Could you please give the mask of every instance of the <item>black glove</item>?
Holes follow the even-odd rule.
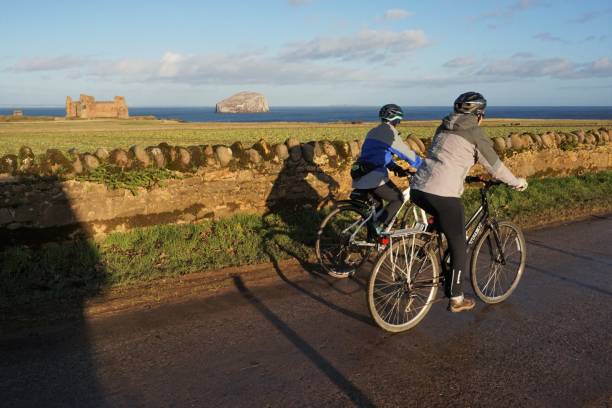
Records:
[[[393,167],[395,168],[391,169],[394,174],[399,177],[406,177],[404,176],[408,175],[408,171],[398,166],[399,167]]]

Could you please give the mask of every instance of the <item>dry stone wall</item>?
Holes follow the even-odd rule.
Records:
[[[328,141],[301,143],[296,139],[289,139],[284,143],[270,145],[263,140],[252,146],[244,146],[240,141],[231,145],[171,146],[164,143],[157,146],[132,146],[129,150],[115,149],[111,151],[101,148],[91,153],[67,152],[51,149],[38,157],[26,146],[16,155],[6,155],[0,159],[0,218],[0,226],[5,237],[23,230],[39,231],[63,227],[77,228],[97,235],[139,226],[163,223],[188,223],[245,212],[263,213],[284,208],[315,207],[334,190],[337,197],[347,197],[350,191],[349,166],[360,153],[360,142]],[[511,135],[505,140],[495,139],[496,147],[512,171],[519,176],[558,175],[612,168],[612,153],[607,130],[601,129],[595,132],[565,134],[523,135]],[[149,167],[172,169],[182,177],[165,181],[149,189],[139,188],[136,194],[124,189],[110,189],[104,184],[77,181],[69,177],[94,170],[102,165],[129,171]],[[407,142],[417,151],[424,152],[427,143],[409,135]],[[483,171],[475,165],[473,172]],[[396,180],[402,186],[403,180]]]

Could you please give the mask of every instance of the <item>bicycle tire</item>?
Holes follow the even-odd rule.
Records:
[[[319,263],[326,273],[336,278],[346,278],[352,276],[355,272],[369,257],[372,247],[364,247],[352,246],[348,240],[353,233],[355,233],[355,229],[342,233],[350,224],[360,220],[365,220],[366,216],[362,209],[349,204],[334,208],[321,223],[317,235],[315,246],[316,255]],[[360,240],[366,240],[370,235],[367,223],[360,227],[355,236]]]
[[[434,253],[425,242],[413,236],[409,236],[404,240],[395,240],[380,256],[374,267],[368,283],[367,300],[370,313],[375,323],[385,331],[396,333],[408,330],[416,326],[427,314],[435,300],[438,288],[440,266]],[[408,274],[401,274],[397,272],[409,269]],[[411,276],[412,288],[408,282],[407,276]],[[416,299],[416,308],[411,308]],[[413,251],[407,249],[405,245],[409,245]],[[417,288],[417,281],[422,283]],[[420,286],[429,283],[430,286]],[[408,238],[412,241],[407,243]]]
[[[483,302],[491,304],[499,303],[507,299],[516,288],[524,272],[527,253],[525,240],[522,231],[516,224],[507,221],[497,222],[503,254],[507,263],[503,266],[499,260],[498,251],[492,228],[488,227],[479,238],[472,254],[470,265],[471,282],[474,292]],[[506,266],[511,273],[505,273]],[[485,252],[480,251],[485,247]],[[495,290],[499,285],[499,291]]]
[[[416,222],[421,220],[417,219],[418,216],[415,214],[415,210],[421,212],[420,208],[413,203],[406,203],[401,209],[394,224],[393,229],[398,229],[411,228],[415,226]]]

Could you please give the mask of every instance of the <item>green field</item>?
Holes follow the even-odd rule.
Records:
[[[81,120],[76,121],[59,120],[47,121],[0,122],[0,155],[15,153],[24,145],[31,147],[35,153],[43,153],[49,148],[56,148],[64,150],[75,148],[82,152],[93,151],[98,147],[113,148],[127,148],[135,144],[154,145],[164,142],[174,145],[225,144],[229,145],[236,141],[240,141],[246,144],[253,143],[263,138],[270,143],[284,142],[288,137],[295,137],[302,141],[321,140],[348,140],[361,139],[375,123],[285,123],[281,122],[267,123],[186,123],[162,120]],[[602,127],[612,127],[612,121],[562,120],[492,120],[486,120],[484,125],[490,137],[505,136],[512,132],[527,132],[539,133],[552,130],[559,131],[569,131],[581,128],[587,130]],[[403,136],[412,133],[421,138],[431,137],[440,121],[404,121],[400,127]]]

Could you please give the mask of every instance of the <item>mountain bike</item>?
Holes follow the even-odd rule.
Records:
[[[434,222],[431,222],[425,231],[410,228],[391,232],[389,236],[390,243],[375,264],[368,285],[367,298],[370,314],[378,326],[389,332],[401,332],[414,327],[424,318],[435,301],[438,288],[442,286],[450,264],[450,254],[445,250],[443,236],[435,230]],[[489,212],[488,193],[493,187],[504,183],[493,180],[485,180],[479,177],[466,177],[466,183],[484,183],[480,191],[481,204],[466,224],[466,235],[468,250],[472,250],[470,261],[470,281],[476,296],[486,303],[493,304],[506,300],[516,288],[524,272],[526,259],[526,245],[522,230],[510,221],[499,221]]]
[[[378,251],[385,247],[385,242],[379,239],[380,235],[376,229],[375,221],[382,213],[384,209],[381,201],[372,194],[364,190],[356,190],[351,193],[350,199],[337,202],[334,208],[323,220],[320,225],[315,246],[317,258],[321,266],[328,274],[337,278],[344,278],[352,276],[355,272],[369,257],[372,251]],[[403,193],[404,198],[402,206],[395,216],[383,228],[383,234],[387,234],[394,229],[412,227],[425,229],[427,222],[426,213],[409,201],[409,186]]]

